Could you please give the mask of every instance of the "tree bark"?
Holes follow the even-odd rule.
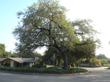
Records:
[[[64,63],[63,68],[66,70],[69,68],[67,55],[65,54],[63,54],[64,58],[63,61],[64,59]]]

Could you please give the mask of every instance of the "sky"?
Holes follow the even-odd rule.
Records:
[[[99,33],[98,35],[97,33],[97,38],[99,38],[101,42],[101,46],[100,48],[96,50],[96,54],[104,54],[108,57],[110,58],[110,46],[109,42],[110,40],[109,34],[110,36],[110,26],[109,21],[110,23],[110,0],[60,0],[60,4],[66,7],[68,11],[67,11],[66,15],[68,19],[73,21],[79,19],[91,19],[93,21],[92,23],[94,27]],[[8,51],[14,51],[15,49],[15,44],[16,40],[13,34],[12,33],[16,27],[18,22],[17,16],[17,12],[24,10],[34,2],[38,1],[36,0],[1,0],[0,5],[0,43],[1,43],[5,44],[7,52]],[[42,52],[46,49],[42,49],[38,51],[41,52]]]

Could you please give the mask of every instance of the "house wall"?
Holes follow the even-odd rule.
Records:
[[[12,59],[8,58],[4,60],[1,62],[1,65],[9,67],[31,67],[35,64],[32,62],[28,62],[20,63]]]
[[[9,67],[16,67],[21,66],[21,64],[17,62],[10,59],[7,59],[3,61],[2,60],[1,65]]]
[[[10,65],[10,60],[8,59],[3,61],[2,60],[1,65],[9,67]]]
[[[10,61],[10,67],[14,67],[14,61]]]
[[[29,67],[31,67],[35,64],[33,63],[31,63],[30,62]]]

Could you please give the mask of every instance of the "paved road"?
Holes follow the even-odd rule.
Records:
[[[103,70],[102,67],[100,71],[94,70],[98,68],[93,69],[95,68],[92,69],[95,71],[90,71],[89,73],[81,74],[74,74],[70,75],[72,74],[68,75],[44,75],[46,74],[42,75],[30,75],[16,74],[6,73],[0,72],[0,82],[110,82],[110,70]]]

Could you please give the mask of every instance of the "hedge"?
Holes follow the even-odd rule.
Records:
[[[13,72],[26,73],[42,73],[55,74],[65,74],[74,73],[87,72],[87,70],[79,68],[72,68],[65,70],[61,68],[57,67],[41,68],[18,68],[4,67],[0,67],[0,70],[4,71]]]

